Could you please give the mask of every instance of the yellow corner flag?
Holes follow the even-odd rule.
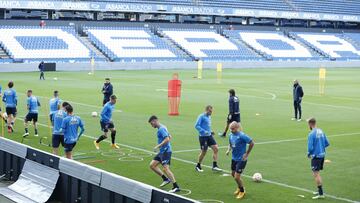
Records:
[[[222,63],[217,63],[217,70],[216,68],[217,72],[217,83],[220,84],[222,79],[222,71],[223,67],[222,69]]]
[[[325,89],[326,73],[326,69],[324,68],[320,68],[319,71],[319,91],[320,95],[324,95],[325,93]]]
[[[203,61],[199,60],[198,63],[198,79],[202,79],[202,75],[203,65]]]

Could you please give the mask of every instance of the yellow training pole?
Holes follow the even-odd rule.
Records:
[[[202,79],[202,75],[203,65],[203,61],[199,60],[198,63],[198,79]]]
[[[324,68],[320,68],[319,71],[319,91],[320,95],[324,95],[325,94],[325,90],[326,74],[326,69]]]
[[[216,68],[217,72],[217,83],[220,84],[221,84],[222,80],[222,71],[223,67],[222,69],[222,63],[217,63],[217,70]]]
[[[91,72],[89,72],[93,75],[94,75],[95,69],[95,61],[94,57],[92,57],[90,62],[91,66]]]

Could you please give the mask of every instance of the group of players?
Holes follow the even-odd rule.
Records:
[[[242,199],[245,195],[245,189],[241,176],[246,166],[249,155],[255,144],[252,138],[245,134],[240,123],[240,116],[239,99],[235,94],[235,90],[229,89],[229,112],[225,129],[221,136],[225,138],[229,127],[230,129],[228,150],[226,151],[226,155],[232,154],[231,169],[233,177],[237,185],[236,191],[233,193],[237,199]],[[60,144],[64,147],[65,154],[67,158],[72,159],[72,152],[78,140],[84,132],[84,124],[80,117],[73,114],[73,108],[69,102],[61,102],[58,91],[54,91],[54,97],[49,101],[50,113],[49,118],[53,127],[52,134],[52,141],[53,153],[57,155]],[[171,143],[171,136],[166,127],[159,120],[157,116],[154,115],[149,118],[148,122],[152,127],[157,129],[157,144],[154,148],[154,151],[158,152],[150,164],[150,168],[163,179],[160,188],[172,182],[174,188],[168,192],[179,192],[180,188],[175,179],[174,175],[170,169],[172,150]],[[316,120],[312,118],[307,121],[311,131],[308,136],[308,157],[311,158],[311,165],[314,177],[318,187],[318,191],[312,199],[320,199],[324,198],[320,173],[323,168],[325,153],[325,149],[329,143],[324,133],[321,129],[316,127]],[[222,171],[217,162],[218,158],[218,147],[211,126],[211,117],[213,110],[213,106],[209,105],[205,107],[205,112],[199,115],[195,124],[195,128],[199,133],[200,152],[195,169],[198,172],[203,172],[201,165],[209,147],[213,150],[213,165],[212,170],[218,172]],[[100,150],[100,142],[106,139],[110,130],[111,138],[111,146],[114,150],[119,148],[115,141],[116,131],[112,118],[112,115],[117,98],[113,93],[113,88],[108,77],[106,79],[102,91],[104,95],[103,106],[100,116],[100,125],[103,133],[94,143],[96,149]],[[8,84],[8,88],[4,91],[2,100],[5,104],[7,117],[6,120],[8,131],[11,134],[14,130],[14,125],[16,117],[17,95],[13,88],[14,84],[11,80]],[[35,132],[35,136],[38,136],[37,126],[39,101],[36,97],[32,95],[32,90],[27,90],[27,105],[28,113],[24,119],[25,127],[25,133],[23,137],[29,136],[28,127],[28,123],[33,122]],[[297,80],[294,83],[294,94],[298,94],[299,84]],[[303,94],[301,88],[300,101],[296,102],[297,107],[294,111],[298,111]],[[2,96],[2,90],[0,85],[0,96]],[[163,172],[158,166],[162,164]]]

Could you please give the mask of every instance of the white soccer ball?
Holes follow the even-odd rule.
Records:
[[[97,112],[93,112],[91,113],[92,117],[97,117],[98,115],[98,113]]]
[[[254,182],[261,182],[262,179],[262,175],[259,173],[254,173],[254,176],[253,174],[252,178]]]
[[[58,80],[58,78],[56,77],[54,77],[54,80]]]
[[[2,115],[3,118],[6,119],[8,118],[8,116],[6,112],[5,111]]]

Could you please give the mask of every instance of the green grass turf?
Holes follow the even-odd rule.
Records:
[[[224,71],[222,83],[217,85],[216,70],[204,70],[202,81],[193,78],[197,70],[155,71],[99,71],[90,76],[85,72],[60,72],[46,73],[47,81],[38,81],[38,73],[0,73],[0,84],[5,88],[7,81],[12,80],[19,95],[18,118],[25,117],[25,91],[31,88],[36,96],[51,97],[53,90],[59,90],[62,99],[73,104],[75,110],[85,122],[87,136],[96,137],[100,135],[99,119],[91,117],[91,112],[101,110],[102,95],[100,91],[104,77],[111,77],[115,92],[119,99],[116,109],[123,112],[115,112],[113,119],[118,132],[116,142],[150,151],[156,144],[155,130],[146,122],[150,115],[157,114],[173,136],[172,143],[174,153],[171,167],[181,187],[193,191],[188,197],[195,199],[214,199],[226,202],[236,202],[232,194],[236,187],[232,178],[221,173],[214,173],[207,167],[202,174],[195,172],[193,163],[197,160],[199,145],[194,123],[198,115],[202,113],[205,105],[211,104],[215,107],[212,119],[213,130],[217,133],[223,130],[227,113],[228,88],[235,88],[241,100],[242,122],[246,133],[250,135],[256,143],[244,174],[251,175],[256,172],[262,173],[264,179],[304,189],[315,190],[315,186],[306,154],[307,147],[306,138],[309,131],[306,122],[297,122],[289,120],[293,116],[292,97],[292,79],[299,79],[305,91],[303,103],[303,119],[314,115],[318,120],[319,127],[327,133],[331,145],[328,149],[327,159],[331,160],[331,164],[326,164],[323,173],[324,189],[327,194],[352,200],[360,201],[359,187],[360,183],[360,148],[360,69],[327,69],[326,96],[318,96],[318,69],[233,69]],[[162,182],[147,166],[153,157],[134,148],[132,152],[144,156],[144,161],[131,161],[123,162],[118,160],[123,153],[115,154],[116,157],[102,156],[101,153],[94,152],[93,140],[83,136],[75,149],[74,153],[88,153],[82,156],[94,156],[87,159],[81,159],[82,162],[101,160],[106,162],[90,163],[90,165],[155,186]],[[248,178],[244,178],[247,194],[243,202],[312,202],[311,193],[267,182],[255,183]],[[166,89],[168,80],[174,72],[178,72],[183,83],[180,116],[171,118],[167,114],[167,93],[156,89]],[[23,131],[22,121],[18,119],[15,126],[16,132],[10,136],[5,132],[6,137],[20,142]],[[220,148],[219,165],[226,170],[230,170],[230,157],[225,156],[225,148]],[[30,145],[51,152],[50,148],[40,145],[39,138],[33,137],[33,130],[30,126],[31,136],[24,142]],[[48,99],[40,98],[42,105],[39,122],[47,125],[47,108]],[[107,155],[112,155],[109,144],[104,142],[100,149]],[[40,126],[40,136],[50,137],[48,128]],[[229,141],[216,136],[218,144],[225,147]],[[206,165],[211,165],[211,151],[204,160]],[[289,139],[299,139],[286,142],[272,143],[265,142]],[[342,201],[328,197],[324,202],[337,202]],[[130,149],[122,145],[122,152],[130,153]],[[189,149],[194,151],[178,153],[176,151]],[[297,197],[305,194],[305,198]],[[58,77],[57,81],[52,79]]]

